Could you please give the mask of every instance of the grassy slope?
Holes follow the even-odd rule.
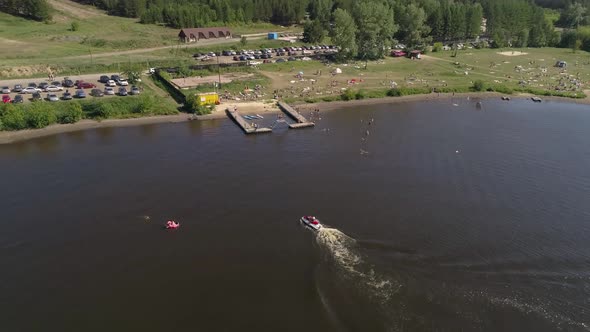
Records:
[[[73,58],[71,57],[127,50],[179,45],[177,39],[178,29],[171,29],[163,26],[138,24],[136,19],[132,19],[106,15],[104,12],[90,6],[81,5],[67,0],[50,0],[49,2],[55,9],[53,22],[47,23],[32,21],[2,13],[0,15],[0,76],[25,76],[44,75],[46,71],[39,68],[25,68],[29,67],[82,67],[94,64],[102,64],[106,65],[121,63],[184,59],[185,55],[179,56],[168,50],[162,50],[130,55],[118,55],[89,58]],[[253,25],[231,27],[235,34],[264,32],[269,30],[282,31],[288,29],[268,24],[251,24]],[[75,21],[79,22],[80,30],[70,31],[71,23]],[[25,67],[22,71],[15,72],[15,67]]]

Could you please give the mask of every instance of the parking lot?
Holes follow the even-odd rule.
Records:
[[[309,46],[294,46],[279,48],[269,48],[254,50],[224,50],[220,52],[197,53],[193,55],[194,59],[204,62],[209,62],[218,61],[222,63],[240,62],[244,62],[248,61],[252,64],[280,62],[303,60],[311,60],[318,56],[324,56],[337,53],[339,49],[332,45],[313,45]]]
[[[38,99],[53,102],[67,102],[68,100],[99,98],[132,95],[140,93],[140,89],[134,87],[116,73],[111,73],[107,74],[97,74],[81,75],[66,77],[54,77],[53,80],[45,79],[20,79],[4,80],[0,81],[0,87],[2,98],[2,103],[15,102],[15,98],[22,98],[22,102],[26,103]],[[127,92],[119,91],[123,88]],[[110,79],[115,77],[115,81]],[[108,81],[103,78],[108,78]]]

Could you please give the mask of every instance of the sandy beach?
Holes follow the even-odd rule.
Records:
[[[218,105],[214,111],[208,115],[199,116],[183,113],[175,115],[122,119],[109,119],[101,121],[89,120],[82,120],[74,124],[56,124],[40,129],[29,129],[17,131],[0,131],[0,144],[8,144],[29,139],[41,137],[68,132],[105,127],[121,127],[160,123],[175,123],[193,120],[205,120],[226,118],[225,109],[236,107],[241,114],[275,114],[281,112],[273,101],[266,102],[229,102]],[[317,109],[321,111],[331,111],[346,107],[400,103],[437,100],[446,101],[453,99],[476,98],[488,99],[493,98],[500,98],[503,94],[486,92],[442,94],[435,93],[424,95],[414,95],[399,97],[391,97],[344,101],[309,103],[297,103],[292,106],[301,111],[309,111]],[[541,97],[543,101],[553,101],[583,104],[590,104],[590,98],[577,99],[558,97]],[[509,96],[513,99],[529,99],[534,95],[520,94]]]

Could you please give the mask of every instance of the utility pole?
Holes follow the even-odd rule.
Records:
[[[220,66],[219,59],[221,55],[221,51],[220,53],[219,51],[216,57],[217,58],[218,74],[218,87],[221,88],[221,84],[220,71]]]

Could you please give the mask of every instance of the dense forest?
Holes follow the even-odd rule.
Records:
[[[41,21],[48,21],[52,19],[51,13],[51,9],[46,0],[0,0],[0,12],[4,12],[13,15],[20,16],[34,20]]]

